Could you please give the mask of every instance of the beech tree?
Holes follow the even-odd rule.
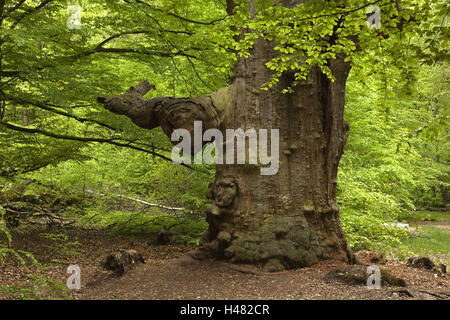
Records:
[[[233,164],[217,165],[216,176],[207,195],[213,202],[207,216],[209,228],[202,240],[202,253],[214,254],[236,262],[259,264],[271,271],[312,265],[323,259],[337,259],[352,263],[353,259],[341,227],[336,199],[337,171],[349,128],[343,117],[344,112],[346,81],[351,67],[353,54],[371,43],[371,37],[389,37],[389,28],[374,31],[364,30],[366,9],[373,4],[382,5],[382,14],[389,19],[382,20],[393,30],[402,30],[409,19],[398,1],[376,1],[369,3],[359,1],[296,1],[288,0],[266,1],[239,1],[227,0],[227,9],[230,19],[228,35],[234,38],[229,47],[238,53],[230,86],[210,94],[191,99],[157,98],[146,100],[141,97],[151,88],[146,81],[132,88],[122,95],[98,99],[112,112],[128,116],[139,126],[150,129],[160,125],[169,137],[175,129],[181,128],[193,132],[194,121],[203,121],[205,130],[209,128],[232,129],[280,129],[280,171],[274,176],[261,176],[258,166]]]

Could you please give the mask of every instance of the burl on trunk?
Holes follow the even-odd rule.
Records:
[[[193,133],[194,121],[203,121],[203,131],[211,128],[226,129],[279,129],[280,160],[278,173],[274,175],[261,175],[258,166],[252,165],[226,164],[217,165],[216,178],[211,182],[208,197],[212,200],[211,209],[206,214],[209,227],[201,242],[202,251],[238,263],[248,263],[260,265],[270,272],[291,268],[309,266],[326,259],[338,259],[353,263],[353,256],[347,245],[341,226],[336,198],[337,170],[346,140],[348,125],[343,118],[345,99],[345,88],[350,66],[342,57],[327,62],[336,79],[333,83],[316,67],[311,71],[307,80],[298,85],[292,94],[282,94],[281,91],[293,82],[293,75],[287,73],[282,76],[278,85],[266,91],[260,90],[262,84],[268,81],[272,75],[265,65],[273,56],[272,44],[260,39],[251,52],[251,57],[239,60],[235,69],[235,77],[231,86],[205,96],[183,99],[163,97],[146,100],[142,97],[152,86],[145,82],[129,89],[125,94],[98,99],[108,110],[128,117],[139,126],[149,129],[160,126],[170,138],[174,129],[183,128]]]

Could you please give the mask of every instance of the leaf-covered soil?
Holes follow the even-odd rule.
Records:
[[[35,226],[13,235],[14,248],[33,253],[40,264],[26,269],[14,259],[9,258],[0,265],[0,287],[16,285],[28,285],[33,287],[33,282],[27,274],[40,275],[53,280],[60,280],[64,285],[69,276],[66,272],[68,266],[75,264],[80,265],[82,289],[78,291],[70,291],[67,297],[59,295],[44,286],[36,288],[41,293],[31,298],[116,299],[359,299],[450,299],[450,278],[448,274],[442,274],[432,271],[413,268],[392,257],[378,263],[381,269],[406,282],[406,287],[383,285],[380,290],[368,289],[366,285],[347,282],[330,274],[341,274],[342,270],[365,269],[367,265],[377,264],[369,261],[370,256],[360,255],[360,261],[363,265],[348,266],[338,261],[325,261],[312,267],[275,273],[266,273],[253,266],[233,265],[224,262],[208,260],[199,262],[186,258],[184,254],[194,247],[177,245],[157,246],[148,244],[148,236],[114,236],[98,230],[71,229],[67,231],[68,237],[63,244],[48,236],[42,237],[41,233],[49,233],[44,227]],[[110,271],[102,270],[100,265],[105,256],[121,249],[133,249],[141,252],[146,260],[146,264],[138,264],[131,270],[121,276],[117,276]],[[0,293],[0,299],[12,299],[20,297],[16,291],[4,291]],[[24,298],[30,298],[28,290]]]

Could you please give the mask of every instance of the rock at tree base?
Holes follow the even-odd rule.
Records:
[[[435,268],[435,264],[427,257],[412,257],[408,259],[408,264],[415,268],[419,268],[424,269],[431,270]]]
[[[447,273],[447,265],[440,263],[437,267],[430,258],[426,257],[412,257],[408,259],[408,265],[413,266],[411,267],[418,268],[433,271],[443,274]]]
[[[125,250],[123,249],[118,252],[111,254],[106,257],[102,263],[102,267],[106,269],[112,271],[118,275],[123,275],[127,271],[133,267],[137,263],[145,263],[145,259],[144,259],[142,254],[134,250]]]

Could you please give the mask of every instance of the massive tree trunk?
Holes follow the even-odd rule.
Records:
[[[343,118],[345,99],[345,86],[350,67],[342,56],[328,62],[336,80],[332,83],[317,67],[311,71],[307,80],[298,85],[292,94],[282,94],[281,90],[291,85],[293,81],[293,74],[283,74],[278,85],[267,91],[260,90],[262,84],[268,81],[272,75],[264,64],[274,57],[273,44],[260,39],[251,52],[251,57],[237,62],[232,85],[213,94],[193,99],[160,98],[148,100],[136,98],[144,112],[133,112],[125,111],[130,104],[123,99],[113,109],[111,99],[99,99],[111,111],[129,116],[136,124],[149,128],[160,124],[169,137],[174,128],[184,128],[193,133],[193,120],[200,120],[207,124],[202,128],[239,129],[279,129],[280,160],[278,174],[262,176],[258,165],[225,164],[217,165],[216,179],[210,184],[208,196],[213,202],[207,216],[209,227],[201,242],[203,250],[234,262],[257,264],[270,271],[309,266],[323,259],[336,259],[352,262],[353,257],[348,247],[341,227],[336,199],[337,169],[345,144],[348,127]],[[180,116],[173,115],[184,109]],[[147,119],[142,118],[147,113]]]
[[[264,176],[250,166],[236,165],[218,165],[215,181],[211,185],[210,195],[215,204],[207,217],[209,229],[203,240],[203,245],[234,261],[261,264],[268,270],[278,270],[312,265],[320,260],[332,258],[348,261],[352,260],[339,220],[339,212],[336,200],[336,189],[338,165],[342,154],[348,128],[343,118],[346,81],[350,67],[341,57],[329,63],[337,81],[333,83],[317,69],[311,72],[308,79],[298,86],[293,94],[282,94],[281,89],[290,85],[294,79],[288,74],[283,75],[278,86],[266,92],[259,90],[261,84],[269,80],[270,74],[264,65],[271,57],[271,44],[260,41],[255,47],[250,58],[239,62],[236,72],[236,78],[232,87],[232,106],[224,125],[228,128],[280,129],[280,163],[278,175]]]

